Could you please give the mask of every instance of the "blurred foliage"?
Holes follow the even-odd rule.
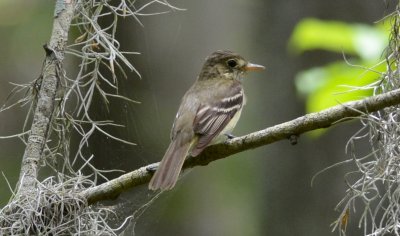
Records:
[[[336,105],[339,103],[360,99],[372,95],[372,88],[371,84],[376,82],[380,75],[375,71],[384,71],[386,64],[380,64],[374,67],[374,71],[366,71],[365,68],[360,67],[356,68],[350,66],[344,62],[334,62],[322,67],[316,67],[300,72],[296,75],[295,84],[298,92],[307,97],[306,106],[307,112],[316,112]],[[373,67],[373,65],[362,61],[358,61],[357,64],[364,64],[364,66],[368,68]]]
[[[360,24],[352,24],[336,21],[326,21],[312,18],[308,18],[299,22],[296,26],[291,36],[289,43],[289,50],[294,53],[300,54],[312,50],[325,50],[346,55],[343,60],[330,63],[324,66],[311,68],[298,73],[295,78],[295,85],[297,90],[300,95],[306,98],[306,108],[307,112],[315,112],[348,101],[360,99],[372,95],[373,83],[379,79],[380,75],[385,69],[385,64],[379,61],[388,41],[389,30],[384,27],[389,27],[389,24],[384,24],[384,22],[371,26]],[[347,55],[353,56],[351,59],[347,59]]]

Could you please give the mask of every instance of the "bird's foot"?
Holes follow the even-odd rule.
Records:
[[[152,173],[154,173],[157,169],[158,167],[158,163],[154,163],[156,164],[152,164],[146,167],[146,171]]]
[[[226,133],[225,135],[228,139],[232,139],[237,137],[235,136],[230,133]]]

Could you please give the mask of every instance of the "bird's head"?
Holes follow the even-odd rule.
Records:
[[[205,80],[217,78],[234,79],[240,80],[243,74],[248,71],[257,71],[265,69],[264,66],[251,63],[246,60],[238,54],[230,51],[224,50],[218,50],[213,53],[208,57],[207,57],[199,77],[199,80]]]

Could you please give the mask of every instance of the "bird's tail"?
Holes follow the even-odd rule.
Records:
[[[177,140],[171,142],[163,158],[158,167],[149,184],[149,190],[155,190],[159,189],[163,191],[172,189],[175,185],[177,181],[183,165],[185,159],[187,155],[191,145],[190,141],[182,144],[182,143]]]

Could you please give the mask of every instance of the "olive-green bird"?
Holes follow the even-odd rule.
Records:
[[[149,189],[154,190],[168,190],[174,187],[177,181],[185,159],[188,154],[194,157],[200,154],[207,146],[221,139],[217,137],[230,136],[230,133],[235,126],[241,114],[242,109],[245,104],[245,97],[242,85],[242,77],[245,72],[262,70],[266,67],[259,65],[250,63],[241,56],[231,51],[222,51],[220,50],[213,53],[207,58],[199,75],[195,82],[183,97],[171,131],[171,142],[163,158],[149,184]]]

